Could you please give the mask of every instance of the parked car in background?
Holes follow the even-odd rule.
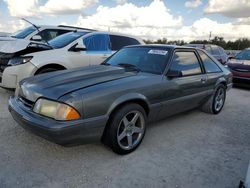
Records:
[[[240,82],[247,82],[249,85],[250,81],[250,48],[249,48],[247,49],[246,49],[237,54],[234,58],[232,58],[228,61],[227,65],[233,74],[233,80],[235,83]]]
[[[242,51],[240,50],[225,50],[228,56],[228,59],[233,58],[239,53]]]
[[[28,78],[20,82],[15,96],[9,98],[9,109],[14,119],[22,126],[43,137],[63,145],[101,140],[119,154],[126,154],[135,150],[140,144],[145,134],[147,122],[164,118],[171,115],[197,107],[201,107],[203,111],[213,114],[217,114],[222,110],[226,97],[226,90],[232,87],[232,77],[231,72],[202,50],[192,48],[163,45],[140,45],[123,48],[101,64],[88,67],[50,73]]]
[[[221,47],[216,45],[208,44],[187,44],[186,46],[199,48],[202,49],[206,50],[206,51],[217,59],[220,63],[224,65],[225,64],[226,64],[228,60],[228,56],[224,49]]]
[[[5,88],[12,89],[16,88],[17,83],[23,79],[31,76],[54,71],[73,68],[86,66],[95,64],[99,64],[115,52],[125,46],[132,45],[144,44],[141,39],[131,36],[122,34],[106,32],[100,32],[89,30],[84,31],[77,31],[64,34],[49,41],[48,44],[31,42],[32,43],[27,43],[27,46],[15,46],[16,49],[10,53],[0,53],[0,86]]]
[[[7,37],[11,35],[10,33],[2,32],[0,32],[0,38],[3,37]]]
[[[10,42],[14,44],[18,39],[21,40],[28,40],[33,41],[46,42],[56,37],[66,33],[69,32],[71,32],[75,30],[83,30],[81,29],[87,30],[83,28],[82,28],[67,26],[62,25],[56,26],[49,26],[45,25],[33,26],[33,25],[28,27],[13,34],[7,35],[0,37],[0,45],[7,43],[5,42]]]

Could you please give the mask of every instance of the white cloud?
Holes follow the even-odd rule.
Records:
[[[191,1],[186,1],[185,3],[185,7],[190,8],[196,8],[202,4],[202,1],[200,0],[193,0]]]
[[[90,16],[80,16],[78,20],[77,25],[85,27],[88,27],[102,30],[106,30],[111,29],[111,31],[122,32],[133,34],[141,36],[148,36],[157,38],[164,33],[165,33],[168,28],[174,28],[182,26],[182,16],[175,17],[171,14],[169,9],[166,6],[163,1],[158,0],[154,0],[152,3],[147,6],[139,7],[131,3],[126,3],[112,8],[104,6],[99,6],[96,13]]]
[[[3,0],[5,1],[10,12],[10,15],[16,17],[29,17],[36,16],[36,7],[38,3],[38,0]]]
[[[64,14],[71,14],[80,13],[82,9],[84,9],[98,2],[98,0],[48,0],[45,5],[39,7],[39,9],[42,13],[53,14],[51,15]]]
[[[230,17],[240,18],[245,17],[250,17],[250,1],[248,0],[209,0],[208,6],[205,9],[205,13],[217,13]]]
[[[250,38],[250,33],[248,32],[250,29],[250,25],[236,25],[232,23],[220,23],[216,21],[214,21],[208,18],[201,18],[193,23],[192,25],[183,27],[179,30],[173,30],[171,34],[168,36],[171,38],[179,39],[183,39],[188,41],[200,39],[208,39],[210,31],[212,32],[212,37],[217,36],[224,37],[224,39],[229,40],[235,40],[239,38],[244,37]]]
[[[22,29],[27,26],[27,23],[24,22],[20,20],[15,20],[15,19],[7,21],[9,22],[0,19],[0,32],[4,32],[9,33],[15,32],[21,29]]]
[[[239,18],[237,23],[235,24],[242,25],[250,25],[250,17],[246,18]]]
[[[6,3],[11,16],[18,17],[42,17],[44,13],[48,15],[69,14],[78,14],[84,9],[98,2],[98,0],[47,0],[47,1],[44,5],[40,4],[43,2],[40,0],[4,0]]]

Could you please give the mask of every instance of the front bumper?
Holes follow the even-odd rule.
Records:
[[[73,121],[57,121],[49,118],[43,117],[35,113],[26,107],[15,97],[9,97],[9,110],[15,121],[23,127],[40,136],[61,145],[70,145],[84,143],[88,143],[101,140],[102,135],[106,124],[109,117],[104,116],[96,117],[97,118],[84,119]]]
[[[28,63],[14,66],[10,66],[4,69],[3,73],[0,74],[0,87],[6,88],[9,89],[15,89],[18,83],[23,79],[28,77],[33,76],[37,69],[37,67],[31,63],[29,61]]]

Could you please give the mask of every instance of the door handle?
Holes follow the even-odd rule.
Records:
[[[201,80],[202,83],[205,83],[206,82],[206,78],[202,77]]]

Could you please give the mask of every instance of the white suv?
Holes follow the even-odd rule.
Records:
[[[49,45],[38,43],[30,43],[26,49],[13,53],[0,53],[0,86],[6,88],[12,89],[16,88],[17,83],[23,79],[31,76],[52,71],[61,70],[97,64],[99,64],[115,52],[125,46],[132,45],[145,44],[141,39],[131,36],[115,33],[91,31],[87,30],[85,31],[77,31],[64,34],[48,42]]]

